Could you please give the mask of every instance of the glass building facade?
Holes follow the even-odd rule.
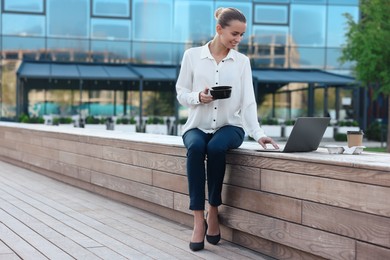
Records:
[[[17,81],[16,72],[22,61],[68,62],[179,65],[185,49],[204,44],[213,38],[215,31],[214,11],[219,7],[237,7],[247,16],[247,30],[238,50],[248,56],[251,60],[253,68],[318,69],[346,75],[350,75],[352,63],[340,64],[338,60],[345,40],[346,20],[343,14],[348,13],[359,20],[359,0],[247,0],[236,1],[202,0],[1,0],[0,25],[1,73],[0,102],[0,118],[15,118],[16,90]],[[122,93],[115,91],[91,91],[79,94],[77,91],[51,90],[49,86],[46,90],[29,91],[29,111],[39,113],[49,113],[72,114],[71,104],[76,103],[81,99],[100,104],[111,104],[115,100],[120,103]],[[157,98],[165,98],[173,101],[175,97],[174,88],[170,87],[171,93],[162,95],[151,93],[145,97],[144,107],[153,106]],[[296,111],[293,116],[305,114],[305,109],[301,104],[306,94],[298,91],[292,106]],[[284,97],[281,93],[276,99],[278,111],[274,117],[286,117],[284,106]],[[264,97],[259,112],[261,116],[270,116],[270,98]],[[129,109],[137,106],[139,93],[132,91],[127,100]],[[56,110],[44,111],[37,106],[43,102],[57,105]],[[320,98],[316,104],[316,111],[322,114],[323,106]],[[173,113],[171,108],[153,109],[149,111],[163,111],[168,114]],[[353,95],[349,89],[341,94],[346,100]],[[283,89],[301,89],[301,85],[297,86],[291,85]],[[332,93],[329,93],[330,100],[329,111],[333,109]],[[127,112],[119,109],[115,112],[119,114]],[[322,89],[315,95],[323,96]]]

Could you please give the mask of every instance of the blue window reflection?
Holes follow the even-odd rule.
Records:
[[[147,1],[139,0],[134,0],[134,8],[133,12],[138,15],[133,15],[134,19],[133,20],[134,28],[137,28],[133,32],[133,39],[137,40],[164,41],[171,41],[172,39],[173,8],[172,1],[170,0],[151,0]]]
[[[297,66],[300,68],[316,68],[320,69],[325,67],[325,48],[291,48],[290,52],[291,58],[291,67],[295,67]]]
[[[92,0],[93,4],[92,11],[93,16],[98,16],[117,17],[130,17],[130,0]]]
[[[175,3],[174,11],[175,15],[174,22],[174,40],[180,42],[206,42],[210,40],[214,35],[215,31],[214,22],[214,8],[212,2],[198,1],[181,1]]]
[[[44,16],[36,15],[32,15],[10,14],[3,14],[2,21],[3,19],[3,35],[28,36],[44,36],[45,32]]]
[[[292,38],[293,44],[304,46],[325,46],[326,10],[326,6],[318,6],[296,5],[291,5],[291,15],[290,22]]]
[[[266,3],[288,3],[291,1],[289,0],[253,0],[253,2]]]
[[[129,20],[123,20],[105,19],[101,19],[95,18],[91,20],[91,38],[98,39],[104,39],[115,40],[113,39],[129,40],[131,33],[130,25],[131,25]]]
[[[346,6],[328,6],[327,39],[327,45],[330,47],[339,47],[346,42],[345,35],[347,31],[347,20],[343,14],[347,13],[351,14],[355,21],[357,21],[359,14],[358,7]]]
[[[341,58],[342,50],[339,48],[329,48],[327,49],[326,64],[326,68],[324,69],[336,70],[343,69],[347,69],[351,68],[354,64],[354,62],[350,62],[342,63],[339,61],[340,56]]]
[[[254,9],[255,16],[254,21],[255,23],[272,24],[287,24],[288,22],[288,6],[286,5],[255,5],[255,11]]]
[[[122,41],[124,42],[116,41],[115,42],[109,41],[99,41],[95,40],[91,42],[91,47],[92,57],[94,61],[105,62],[114,62],[119,59],[125,60],[130,58],[130,43],[128,42]]]
[[[292,3],[297,3],[312,4],[325,4],[326,2],[326,0],[292,0]]]
[[[359,0],[328,0],[328,3],[334,5],[354,5],[358,6],[359,4]]]
[[[7,52],[17,51],[21,51],[37,53],[39,51],[44,51],[45,49],[45,38],[35,37],[3,37],[3,49],[6,57],[4,58],[7,58]]]
[[[258,25],[253,27],[253,42],[258,44],[267,45],[277,44],[278,45],[286,45],[288,40],[288,27],[286,26],[266,26]]]
[[[23,0],[4,0],[4,11],[17,12],[23,12],[40,13],[44,13],[44,0],[27,0],[29,1]]]
[[[47,30],[48,36],[69,37],[74,37],[87,38],[89,35],[89,0],[69,0],[65,1],[61,0],[47,0],[48,7],[47,8]]]
[[[166,64],[172,64],[176,57],[173,57],[172,52],[173,54],[173,48],[172,44],[168,43],[165,44],[163,43],[141,42],[133,42],[132,55],[133,59],[137,62],[138,61],[142,61],[143,63]]]
[[[87,59],[87,55],[89,48],[89,40],[75,39],[48,38],[47,41],[47,48],[49,52],[49,59],[56,61],[75,61],[81,59]]]

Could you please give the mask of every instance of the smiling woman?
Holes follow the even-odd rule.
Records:
[[[189,209],[193,211],[194,217],[194,229],[189,247],[193,251],[203,250],[204,246],[204,237],[210,244],[217,245],[221,238],[219,225],[218,208],[222,203],[221,191],[226,167],[226,154],[228,150],[237,148],[242,144],[245,133],[244,129],[261,145],[265,148],[265,144],[270,143],[277,149],[277,144],[270,138],[266,136],[257,121],[257,107],[253,89],[251,67],[248,57],[238,52],[236,48],[242,40],[247,28],[247,21],[245,15],[238,9],[230,7],[228,8],[218,8],[215,12],[215,17],[217,21],[214,38],[203,46],[191,48],[185,51],[179,76],[176,84],[177,98],[181,105],[188,107],[188,119],[183,130],[183,141],[187,151],[187,172],[190,201]],[[219,97],[215,96],[214,87],[230,86],[228,96]],[[205,220],[204,216],[206,192],[205,188],[207,178],[208,210]]]

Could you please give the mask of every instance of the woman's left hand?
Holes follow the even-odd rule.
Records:
[[[264,149],[267,149],[266,144],[272,144],[275,149],[279,149],[279,146],[278,145],[272,138],[268,137],[263,137],[259,139],[258,142]]]

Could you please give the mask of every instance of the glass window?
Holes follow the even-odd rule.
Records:
[[[354,67],[354,62],[347,62],[343,64],[340,63],[339,59],[341,55],[342,52],[340,48],[329,48],[327,49],[326,62],[326,69],[332,70],[335,69],[352,69],[353,65]]]
[[[359,0],[328,0],[328,3],[334,5],[354,5],[358,6],[359,4]]]
[[[290,63],[291,61],[291,67],[295,67],[297,66],[300,68],[309,68],[324,69],[325,67],[325,49],[323,48],[296,48],[296,49],[289,51],[291,52],[290,56],[291,58]]]
[[[47,49],[49,50],[49,54],[52,60],[59,61],[75,61],[80,59],[82,60],[86,57],[89,50],[89,40],[83,40],[79,39],[75,40],[71,39],[55,39],[47,38]]]
[[[130,57],[130,43],[128,42],[110,41],[92,41],[91,44],[91,51],[93,60],[101,62],[105,61],[114,62],[114,60],[128,60]]]
[[[346,13],[350,13],[356,22],[358,20],[359,12],[358,7],[348,6],[328,6],[327,37],[327,43],[328,47],[339,47],[346,42],[345,35],[347,31],[347,20],[344,15]]]
[[[25,12],[40,13],[44,13],[44,0],[27,0],[29,1],[23,0],[4,0],[4,11],[17,12]]]
[[[45,32],[44,27],[45,29],[44,17],[39,15],[4,14],[3,15],[3,34],[6,35],[29,36],[44,36]]]
[[[288,3],[291,1],[289,0],[253,0],[253,2],[266,3]]]
[[[214,11],[212,2],[199,1],[181,1],[175,3],[174,11],[175,15],[174,22],[174,40],[180,42],[206,42],[210,40],[215,34],[214,20]]]
[[[93,4],[92,11],[93,16],[119,17],[128,18],[130,17],[130,1],[132,0],[92,0]]]
[[[61,0],[48,0],[47,29],[48,36],[73,37],[88,38],[89,34],[89,0],[69,0],[65,1]]]
[[[141,0],[134,0],[134,8],[133,12],[137,14],[133,19],[133,39],[137,40],[156,41],[171,41],[172,39],[173,10],[172,1],[170,0],[151,0],[147,1]]]
[[[288,6],[284,5],[255,5],[255,16],[254,21],[255,23],[276,24],[287,24],[288,22]]]
[[[23,50],[27,52],[33,52],[44,51],[45,49],[45,38],[40,38],[36,37],[32,38],[26,37],[5,37],[4,35],[3,40],[3,51],[6,57],[8,52],[12,57],[11,52],[16,51]],[[23,59],[20,56],[19,59]]]
[[[168,43],[167,44],[161,43],[153,43],[137,42],[133,42],[132,56],[137,62],[157,64],[173,64],[176,57],[173,57],[172,52],[173,52],[172,48],[173,48],[172,44]]]
[[[247,25],[246,32],[239,46],[241,46],[241,47],[249,41],[250,37],[250,33],[252,30],[252,4],[250,3],[245,3],[237,1],[233,2],[221,1],[223,2],[217,2],[216,4],[216,8],[223,7],[227,7],[227,6],[236,8],[240,10],[245,16],[247,20]],[[212,16],[215,22],[214,13],[214,11]],[[214,31],[215,33],[215,28]]]
[[[255,44],[266,45],[270,45],[274,44],[279,45],[285,45],[287,44],[288,34],[288,27],[286,26],[262,26],[258,25],[253,27],[253,43]]]
[[[104,39],[115,40],[113,39],[129,40],[131,33],[131,24],[130,20],[126,20],[104,19],[100,19],[96,18],[91,20],[91,38],[98,39]]]
[[[326,2],[326,0],[292,0],[292,3],[298,3],[313,4],[325,4]]]
[[[325,36],[326,6],[318,6],[296,5],[291,5],[291,11],[290,24],[292,40],[292,44],[303,46],[321,46],[319,47],[325,46]]]

